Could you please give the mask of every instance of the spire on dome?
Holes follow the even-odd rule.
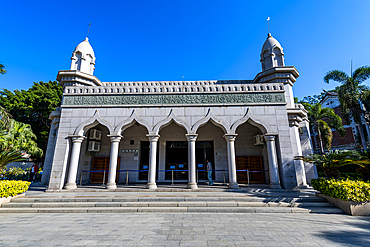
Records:
[[[260,61],[262,65],[262,71],[264,71],[272,68],[275,67],[285,66],[284,61],[284,56],[283,49],[279,42],[274,38],[272,37],[271,33],[268,33],[267,38],[262,48],[261,55],[261,59]]]
[[[93,75],[95,67],[95,55],[93,50],[89,42],[89,40],[87,36],[83,42],[82,42],[77,46],[72,54],[71,60],[71,65],[70,70],[76,70],[89,74]]]

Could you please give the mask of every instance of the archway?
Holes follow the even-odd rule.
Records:
[[[225,138],[223,137],[225,133],[223,129],[219,126],[217,126],[210,120],[204,124],[199,127],[197,131],[198,137],[196,143],[196,163],[197,169],[198,181],[203,182],[208,180],[206,170],[206,160],[209,160],[211,162],[213,170],[216,170],[212,173],[212,177],[214,180],[223,182],[228,176],[228,157]]]
[[[237,137],[235,141],[235,151],[236,161],[237,177],[238,183],[247,183],[248,181],[251,183],[265,183],[269,181],[268,166],[268,160],[266,148],[262,134],[263,134],[261,130],[250,123],[250,119],[248,121],[238,126],[236,130]]]
[[[187,140],[185,136],[187,133],[186,129],[175,122],[171,121],[172,122],[159,129],[159,154],[158,170],[162,171],[158,175],[159,181],[172,181],[172,170],[174,170],[173,175],[173,179],[179,182],[188,182],[188,144]]]

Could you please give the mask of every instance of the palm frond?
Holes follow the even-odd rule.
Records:
[[[337,70],[334,70],[330,71],[325,75],[324,80],[327,83],[329,83],[330,80],[336,81],[341,83],[345,83],[348,79],[349,77],[345,72]]]
[[[368,66],[363,66],[358,68],[354,71],[354,72],[352,77],[356,80],[361,83],[362,82],[366,80],[370,77],[370,67]]]

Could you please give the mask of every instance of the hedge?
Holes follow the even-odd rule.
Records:
[[[31,183],[27,181],[6,180],[5,180],[1,180],[3,181],[0,181],[0,198],[3,197],[15,196],[28,190],[29,186]]]
[[[365,202],[370,200],[370,184],[362,181],[355,181],[347,179],[328,179],[321,178],[317,179],[311,179],[311,183],[314,189],[319,191],[323,194],[331,197],[340,199],[344,201]]]

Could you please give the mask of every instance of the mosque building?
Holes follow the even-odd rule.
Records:
[[[230,189],[237,189],[239,185],[248,182],[253,183],[268,184],[270,188],[305,188],[311,179],[317,177],[316,167],[311,164],[306,164],[293,157],[313,153],[306,110],[299,104],[295,104],[292,87],[300,75],[294,66],[285,66],[283,49],[279,42],[269,34],[262,48],[260,59],[262,70],[251,80],[154,81],[126,82],[101,82],[94,74],[96,56],[87,38],[77,46],[73,53],[70,70],[60,70],[56,78],[63,87],[63,97],[61,105],[50,116],[52,123],[45,160],[42,181],[48,185],[48,190],[74,189],[81,184],[106,182],[106,189],[111,190],[117,189],[117,184],[134,183],[146,183],[147,189],[155,189],[162,183],[173,181],[186,184],[188,189],[197,189],[199,184],[208,181],[205,168],[208,159],[213,166],[213,178],[216,183],[227,183]]]

